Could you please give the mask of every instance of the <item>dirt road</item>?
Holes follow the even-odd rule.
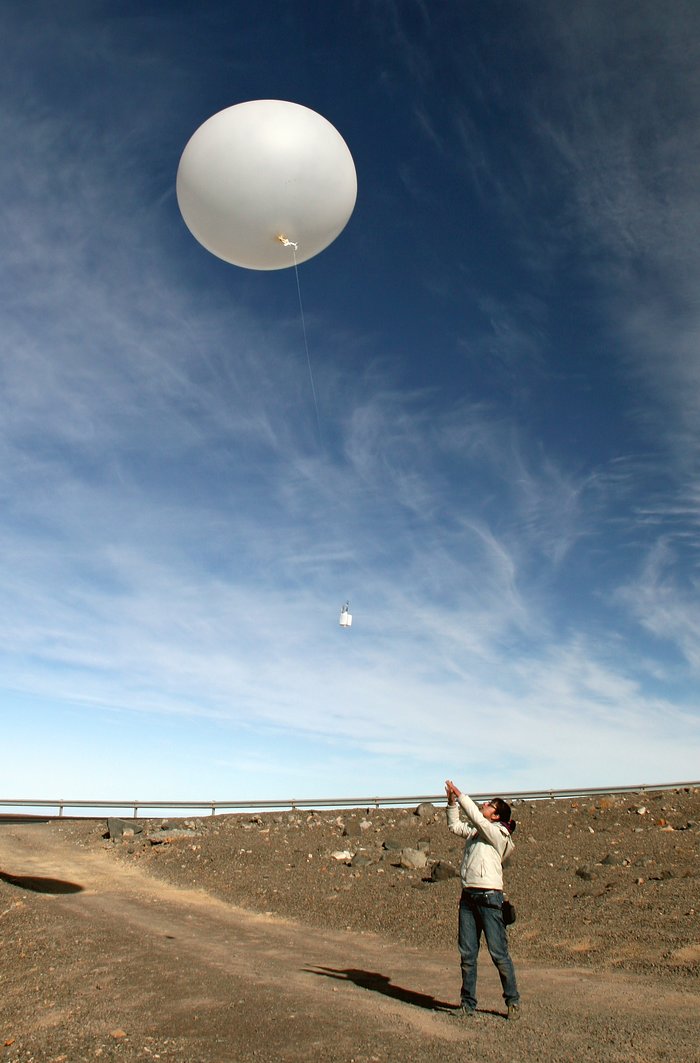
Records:
[[[698,994],[694,989],[666,988],[652,979],[585,970],[519,967],[524,1016],[518,1024],[505,1021],[499,983],[487,956],[479,974],[480,1011],[474,1022],[461,1023],[449,1014],[456,1000],[458,971],[455,950],[431,951],[393,944],[376,935],[323,930],[237,908],[201,891],[175,887],[136,867],[116,863],[107,852],[80,850],[49,823],[0,824],[0,929],[2,933],[0,1059],[42,1063],[76,1063],[83,1060],[175,1059],[198,1063],[262,1060],[373,1063],[395,1061],[528,1061],[599,1060],[643,1063],[667,1059],[679,1063],[697,1059]]]

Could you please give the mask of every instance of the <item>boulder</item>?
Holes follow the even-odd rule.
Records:
[[[400,861],[399,866],[405,869],[412,870],[420,870],[425,868],[428,862],[426,853],[424,851],[412,848],[403,848],[400,853]]]
[[[448,861],[437,861],[433,866],[431,872],[431,880],[435,882],[439,881],[443,881],[460,876],[460,870]]]
[[[400,851],[403,847],[403,843],[397,839],[389,837],[384,840],[382,844],[384,849],[390,851]]]
[[[351,866],[355,868],[368,866],[374,862],[373,858],[368,853],[361,851],[356,852],[351,861]]]
[[[107,827],[108,837],[114,840],[121,839],[127,832],[127,836],[132,836],[143,831],[143,825],[137,820],[130,820],[126,821],[118,818],[111,817],[107,819]]]

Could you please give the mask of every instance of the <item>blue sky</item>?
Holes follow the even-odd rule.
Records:
[[[693,2],[419,2],[133,2],[6,0],[0,9],[1,156],[0,447],[0,699],[4,733],[3,796],[90,799],[230,800],[438,793],[447,775],[472,792],[686,780],[698,778],[700,641],[700,233],[700,8]],[[177,210],[175,176],[184,144],[208,116],[237,102],[286,99],[319,111],[338,129],[354,155],[358,201],[344,233],[298,272],[318,410],[311,392],[294,271],[250,272],[217,260],[193,239]],[[338,627],[343,601],[350,600],[354,626]]]

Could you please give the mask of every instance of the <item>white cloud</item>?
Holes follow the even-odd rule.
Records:
[[[686,551],[678,551],[673,541],[660,540],[650,552],[642,570],[632,584],[620,588],[619,595],[622,601],[629,606],[642,627],[680,652],[695,675],[700,675],[700,608],[698,595],[700,584],[697,575],[697,567],[684,563]],[[693,544],[696,553],[698,544]]]
[[[7,282],[0,331],[0,547],[0,658],[5,698],[48,708],[47,742],[59,741],[62,721],[136,721],[137,730],[185,728],[202,773],[211,751],[201,734],[222,736],[210,781],[221,794],[229,770],[277,774],[290,785],[311,778],[330,791],[338,778],[377,790],[437,788],[450,763],[465,768],[481,788],[509,779],[518,787],[651,781],[692,773],[698,709],[689,693],[700,663],[700,622],[683,567],[697,549],[698,498],[688,454],[698,439],[694,316],[672,319],[669,299],[640,307],[628,256],[644,256],[672,285],[678,274],[662,244],[662,231],[679,236],[690,291],[698,262],[676,210],[694,219],[690,180],[675,184],[658,160],[684,161],[681,135],[664,140],[653,164],[643,159],[629,131],[637,111],[609,116],[594,95],[567,121],[575,78],[566,76],[560,114],[528,113],[548,151],[567,167],[572,190],[565,209],[543,231],[546,244],[566,215],[592,262],[605,249],[600,275],[616,287],[606,306],[620,309],[615,335],[627,339],[620,356],[678,416],[644,456],[623,446],[608,460],[575,455],[563,423],[559,445],[528,414],[528,404],[554,377],[546,341],[547,293],[495,291],[469,272],[470,315],[453,313],[442,337],[453,336],[454,385],[407,369],[389,356],[381,309],[375,323],[334,320],[332,306],[307,310],[329,353],[314,360],[322,432],[318,439],[291,277],[260,280],[206,260],[186,239],[167,194],[173,174],[134,161],[164,100],[127,118],[126,103],[101,135],[86,109],[59,113],[27,89],[0,122],[5,144],[0,180],[8,190],[8,253],[0,267]],[[470,114],[454,111],[472,161],[456,160],[451,178],[470,167],[482,184],[501,171]],[[447,307],[464,298],[459,256],[418,281]],[[426,144],[447,167],[452,134],[426,103],[417,113]],[[524,227],[515,236],[538,280],[557,255]],[[519,187],[497,186],[502,220],[524,206],[521,187],[536,188],[534,165]],[[389,12],[417,80],[428,84],[426,56],[404,35],[396,7]],[[494,367],[487,398],[463,365]],[[56,784],[76,777],[76,756],[66,776],[45,757],[39,769]],[[340,631],[336,614],[347,597],[356,616],[352,631]],[[661,181],[663,196],[678,198],[649,232]],[[649,403],[638,389],[625,408],[649,418]],[[136,755],[128,783],[134,787],[149,765]],[[414,190],[436,202],[423,170]],[[98,55],[114,55],[109,34],[96,42]],[[81,786],[100,784],[99,770],[85,771]],[[671,681],[667,653],[677,654],[681,665]],[[87,56],[88,33],[68,46]],[[675,440],[676,456],[670,465],[660,451]],[[434,351],[406,349],[421,365]],[[177,781],[160,765],[162,785]]]

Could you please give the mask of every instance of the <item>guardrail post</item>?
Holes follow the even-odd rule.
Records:
[[[211,815],[213,816],[215,815],[216,805],[214,801],[212,801],[211,806]]]
[[[62,799],[59,805],[59,817],[62,817],[64,813],[64,807]]]
[[[138,810],[138,803],[134,801],[133,814],[133,818],[135,819],[137,818]]]

